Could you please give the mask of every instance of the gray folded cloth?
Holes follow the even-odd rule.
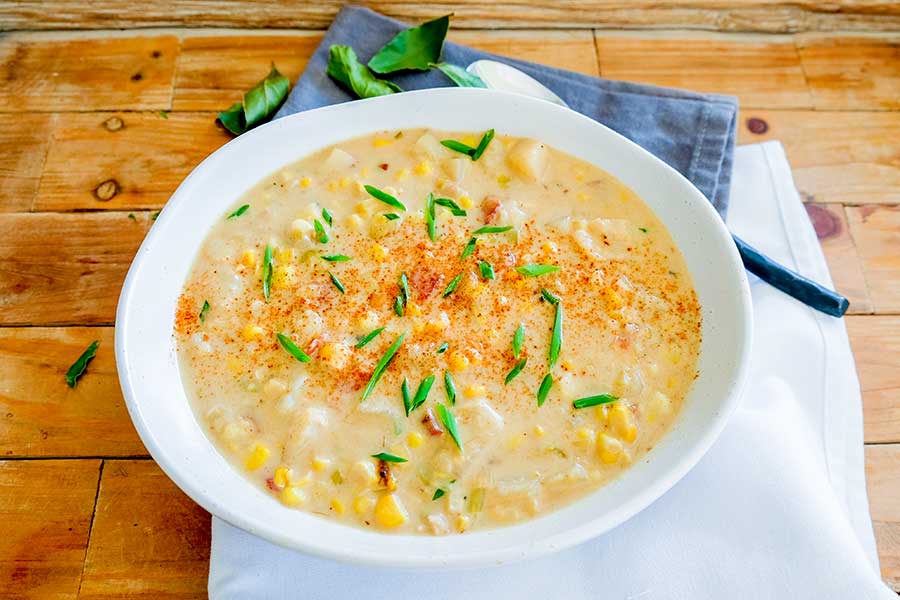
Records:
[[[547,86],[568,103],[571,108],[603,124],[635,142],[679,171],[709,199],[724,219],[727,210],[736,128],[737,102],[733,97],[692,92],[602,79],[533,63],[499,56],[447,42],[441,60],[464,67],[476,60],[490,58],[519,68]],[[408,25],[361,7],[345,6],[338,14],[276,118],[306,110],[355,99],[326,75],[329,47],[335,43],[352,46],[362,62],[366,62],[390,39]],[[401,74],[390,78],[406,91],[454,85],[441,73],[433,71]]]

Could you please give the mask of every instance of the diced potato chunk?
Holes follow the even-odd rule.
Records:
[[[507,162],[512,169],[528,181],[533,182],[541,180],[547,168],[549,160],[549,152],[545,144],[529,139],[524,139],[517,142],[509,151],[506,158]]]
[[[353,167],[356,163],[356,159],[351,155],[345,151],[335,147],[323,164],[324,170],[331,171],[347,170]]]
[[[655,422],[660,418],[669,415],[672,410],[672,406],[670,398],[665,394],[657,390],[652,396],[648,404],[646,416],[648,422]]]
[[[466,158],[450,158],[442,161],[441,166],[443,171],[452,181],[457,183],[461,182],[464,178],[472,161]]]
[[[345,344],[334,342],[329,342],[324,344],[320,350],[319,355],[327,365],[337,370],[345,369],[350,356],[350,348]]]
[[[414,152],[418,155],[427,158],[433,159],[442,155],[445,151],[438,140],[430,133],[425,133],[418,139],[414,145]]]

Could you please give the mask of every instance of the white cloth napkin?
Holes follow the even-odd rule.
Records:
[[[751,376],[742,404],[716,444],[694,470],[649,508],[599,539],[542,559],[480,570],[427,573],[353,566],[316,558],[278,547],[214,518],[208,592],[213,599],[264,598],[356,599],[361,598],[533,599],[542,598],[738,599],[796,598],[827,599],[897,598],[881,581],[865,489],[861,399],[858,382],[843,321],[819,314],[755,279],[751,282],[755,321]],[[816,237],[796,192],[781,144],[773,142],[737,148],[728,225],[734,232],[776,260],[827,286],[832,283]]]

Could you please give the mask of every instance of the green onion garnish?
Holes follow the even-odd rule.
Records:
[[[262,281],[264,298],[268,303],[273,274],[273,257],[271,245],[267,245],[264,252],[262,271]]]
[[[407,210],[406,206],[403,203],[393,196],[370,185],[365,185],[364,187],[367,192],[373,197],[393,207],[403,211]]]
[[[542,406],[546,399],[553,384],[552,374],[547,373],[541,382],[537,396],[538,404],[539,407]]]
[[[406,333],[403,333],[393,342],[382,357],[377,364],[363,393],[360,402],[365,401],[367,397],[371,394],[378,381],[397,352],[405,337]]]
[[[383,215],[386,219],[393,221],[391,220],[396,220],[400,218],[396,213],[387,213]]]
[[[86,369],[89,362],[95,357],[99,344],[99,340],[94,340],[88,347],[70,367],[66,372],[65,377],[67,384],[70,388],[75,388],[78,380],[82,375]]]
[[[410,412],[412,403],[410,390],[408,380],[407,378],[404,378],[401,387],[401,394],[403,402],[405,413],[408,416]]]
[[[384,329],[384,327],[380,327],[367,334],[362,338],[359,341],[355,346],[358,349],[362,348],[370,342],[381,333]]]
[[[455,418],[449,409],[443,403],[436,403],[435,407],[441,421],[445,428],[450,434],[460,451],[462,451],[462,446]]]
[[[323,244],[328,242],[329,238],[321,222],[317,218],[314,222],[315,235],[318,242],[323,243]]]
[[[541,295],[545,300],[554,305],[558,304],[560,299],[545,288],[541,288]]]
[[[451,405],[455,405],[455,401],[457,393],[454,382],[451,375],[449,371],[444,371],[444,382],[445,390],[448,400]]]
[[[423,404],[427,399],[428,394],[429,394],[435,380],[435,375],[429,375],[419,385],[413,398],[407,414],[408,415]]]
[[[492,265],[485,261],[479,261],[478,265],[482,278],[486,280],[495,280],[495,273]]]
[[[385,452],[380,453],[371,455],[371,457],[380,460],[387,461],[385,462],[402,463],[407,462],[407,459]]]
[[[325,208],[323,208],[321,213],[322,215],[323,220],[327,223],[329,227],[333,225],[333,218],[329,211]]]
[[[495,133],[494,129],[490,129],[483,135],[475,151],[471,157],[473,161],[477,161],[482,155],[490,142],[494,137]]]
[[[408,281],[408,279],[405,273],[401,273],[399,282],[400,290],[403,300],[404,305],[407,304],[410,298],[410,291]]]
[[[135,217],[134,213],[129,213],[128,216],[128,218],[134,221],[137,221],[136,216]]]
[[[393,309],[396,314],[401,317],[404,315],[404,305],[403,301],[402,294],[398,294],[395,299],[393,306]]]
[[[250,205],[248,204],[244,204],[233,212],[229,214],[226,218],[229,219],[240,217],[242,215],[249,209]]]
[[[559,271],[560,267],[553,265],[531,264],[516,267],[516,271],[527,277],[535,277],[552,273]]]
[[[209,304],[208,300],[205,300],[199,313],[199,321],[204,322],[207,314],[210,308],[210,304]]]
[[[349,261],[353,259],[347,255],[324,255],[320,257],[327,262],[340,262]]]
[[[432,497],[432,501],[436,501],[437,500],[445,495],[445,490],[441,489],[442,488],[437,488],[434,493]]]
[[[475,249],[477,241],[477,238],[473,237],[468,241],[460,257],[460,261],[463,261],[470,256],[471,256]]]
[[[548,354],[549,367],[552,368],[557,361],[560,353],[563,334],[562,329],[563,314],[561,302],[557,302],[555,313],[554,322]]]
[[[639,227],[638,229],[642,232],[644,233],[648,233],[649,230],[647,228],[643,227]]]
[[[524,359],[519,360],[509,373],[507,375],[505,379],[505,385],[508,385],[515,377],[519,375],[526,365],[527,361],[527,358],[522,358]]]
[[[345,289],[341,281],[333,273],[329,271],[328,273],[331,281],[335,287],[339,290],[341,294],[345,294]]]
[[[450,295],[456,289],[460,282],[463,276],[463,273],[461,273],[453,278],[449,283],[443,292],[442,297],[446,297]]]
[[[311,362],[311,357],[302,350],[286,335],[278,333],[276,337],[281,346],[297,360],[301,362],[307,363]]]
[[[440,354],[445,353],[449,346],[449,342],[444,342],[439,346],[437,350],[437,354]]]
[[[425,217],[429,239],[436,242],[437,236],[435,218],[435,211],[434,198],[432,193],[429,193],[426,199],[425,208]]]
[[[484,226],[472,232],[473,235],[501,233],[511,230],[514,227],[510,226]]]
[[[513,337],[512,343],[512,347],[514,358],[518,359],[520,355],[521,351],[522,344],[524,340],[524,332],[525,334],[524,324],[520,324],[516,330]]]
[[[444,146],[452,150],[466,155],[471,158],[475,151],[475,148],[461,142],[450,139],[445,140],[441,140],[440,143]]]
[[[574,408],[580,409],[605,404],[617,401],[620,398],[609,394],[602,394],[576,399],[573,403]]]
[[[462,208],[454,201],[448,198],[438,198],[434,200],[435,204],[449,209],[453,215],[459,217],[463,216],[467,216],[467,212]]]

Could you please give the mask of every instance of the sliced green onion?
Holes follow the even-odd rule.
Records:
[[[543,298],[553,305],[559,304],[560,299],[545,288],[541,288],[541,294]]]
[[[407,333],[403,333],[393,342],[382,357],[377,364],[361,397],[361,402],[365,400],[371,393],[391,361],[394,358]]]
[[[560,270],[560,266],[537,264],[529,264],[516,267],[516,271],[527,277],[535,277],[556,272]]]
[[[492,265],[485,261],[479,261],[478,265],[482,278],[486,280],[495,280],[495,273]]]
[[[445,140],[441,140],[440,143],[444,146],[452,150],[466,155],[471,158],[474,153],[476,149],[468,145],[458,141],[450,139]]]
[[[407,304],[410,298],[410,292],[407,275],[406,276],[405,272],[401,274],[399,282],[400,289],[403,300],[404,305]]]
[[[433,201],[437,206],[442,206],[449,209],[453,215],[458,217],[467,216],[467,211],[460,207],[456,202],[451,199],[447,198],[438,198]]]
[[[352,258],[348,256],[344,255],[324,255],[320,257],[327,262],[343,262],[352,260]]]
[[[484,226],[472,232],[473,235],[501,233],[511,230],[514,227],[510,226]]]
[[[87,367],[89,362],[95,357],[99,344],[99,340],[94,340],[88,347],[69,368],[66,373],[65,377],[67,384],[70,388],[75,388],[78,380],[83,374]]]
[[[543,405],[552,387],[553,383],[552,375],[548,372],[543,379],[540,385],[537,396],[538,404],[539,407]]]
[[[524,340],[524,332],[525,334],[524,324],[520,324],[516,330],[513,337],[512,343],[512,347],[514,358],[518,359],[520,355],[521,351],[522,344]]]
[[[435,380],[435,375],[429,375],[419,385],[413,398],[409,409],[407,415],[425,403]]]
[[[494,129],[490,129],[483,135],[477,147],[471,157],[473,161],[477,161],[482,155],[490,142],[494,137],[495,133]]]
[[[407,210],[406,206],[403,203],[393,196],[370,185],[365,185],[364,187],[367,192],[373,197],[393,207],[403,211]]]
[[[437,354],[443,354],[447,350],[449,346],[449,342],[444,342],[439,346],[437,350]]]
[[[519,360],[509,373],[507,375],[505,379],[505,385],[508,385],[515,377],[519,375],[526,365],[527,363],[527,358],[522,358],[524,359]]]
[[[204,322],[207,314],[210,308],[210,304],[209,304],[208,300],[205,300],[203,305],[199,313],[199,321]]]
[[[226,219],[231,219],[239,217],[245,213],[249,209],[250,205],[248,204],[244,204],[226,217]]]
[[[371,455],[371,457],[380,460],[387,461],[385,462],[402,463],[407,462],[407,459],[385,452],[380,453]]]
[[[362,348],[370,342],[381,333],[384,329],[384,327],[380,327],[367,334],[362,338],[359,341],[355,346],[358,349]]]
[[[321,222],[317,219],[314,219],[314,225],[315,233],[317,241],[324,244],[328,242],[329,238]]]
[[[262,271],[262,281],[264,298],[268,303],[271,286],[273,274],[273,255],[271,246],[267,245],[264,252]]]
[[[329,271],[328,273],[331,281],[335,287],[339,290],[341,294],[345,294],[345,289],[342,283],[335,274]]]
[[[333,218],[329,211],[325,208],[323,208],[321,213],[322,215],[323,220],[327,223],[329,227],[333,225]]]
[[[580,409],[605,404],[617,401],[619,398],[610,394],[602,394],[576,399],[573,403],[574,408]]]
[[[455,405],[455,402],[457,393],[455,385],[451,375],[449,371],[444,371],[444,382],[445,390],[448,400],[451,405]]]
[[[395,299],[393,306],[393,309],[396,314],[401,317],[404,315],[404,305],[403,301],[402,294],[398,294]]]
[[[556,307],[553,327],[548,354],[549,367],[552,368],[558,360],[561,348],[563,333],[562,328],[563,314],[561,302],[557,302]]]
[[[408,380],[407,378],[404,378],[401,387],[401,394],[403,402],[405,413],[408,416],[411,410],[412,403],[410,390]]]
[[[467,258],[472,255],[475,249],[477,241],[477,238],[473,237],[468,241],[460,257],[460,261],[463,261]]]
[[[383,216],[390,221],[399,219],[400,217],[398,214],[394,213],[387,213],[383,215]]]
[[[642,227],[637,228],[642,232],[644,233],[648,233],[648,228]]]
[[[425,208],[425,217],[429,239],[436,242],[437,236],[435,218],[435,211],[434,198],[432,193],[429,193],[426,199]]]
[[[459,434],[456,421],[450,410],[443,403],[436,403],[435,407],[439,417],[444,427],[450,434],[460,451],[462,451],[462,445]]]
[[[460,274],[453,278],[449,283],[443,292],[442,297],[446,297],[453,293],[459,284],[464,274],[460,272]]]
[[[311,362],[311,357],[302,350],[286,335],[278,333],[276,337],[281,346],[297,360],[301,362],[307,363]]]
[[[436,501],[437,500],[445,495],[445,490],[441,489],[442,488],[437,488],[434,493],[432,497],[432,501]]]

